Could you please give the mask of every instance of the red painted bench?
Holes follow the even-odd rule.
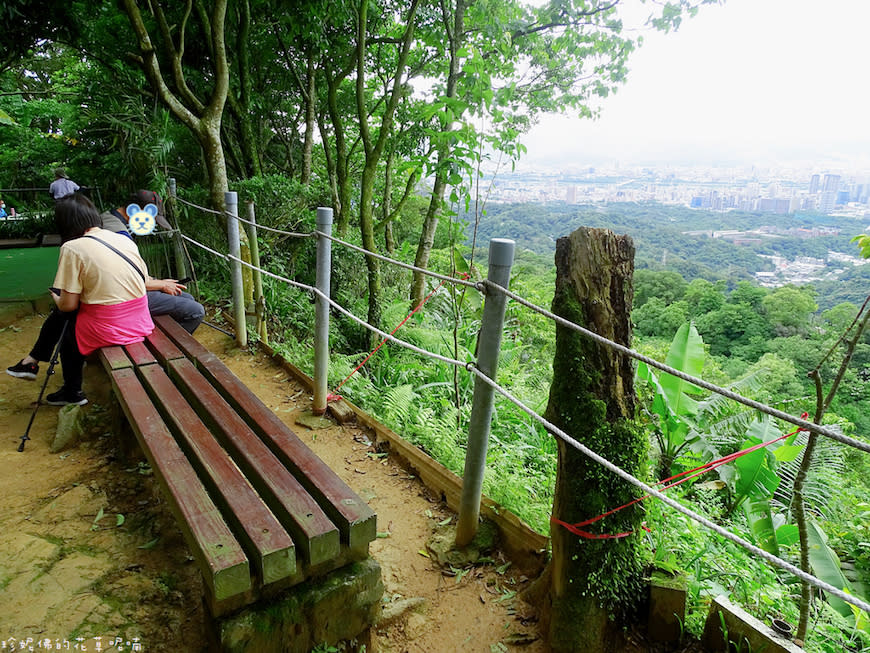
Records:
[[[208,603],[214,617],[273,595],[306,579],[329,572],[368,555],[368,545],[376,536],[376,514],[216,357],[169,317],[156,318],[157,329],[144,343],[102,349],[99,355],[111,379],[114,391],[203,575]]]

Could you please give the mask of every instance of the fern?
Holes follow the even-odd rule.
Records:
[[[416,400],[417,396],[410,384],[394,386],[390,388],[384,393],[383,398],[382,409],[384,418],[397,425],[406,425],[410,420],[412,413],[412,404]]]

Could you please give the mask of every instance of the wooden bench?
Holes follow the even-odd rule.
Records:
[[[376,517],[372,510],[218,359],[168,316],[155,319],[155,331],[144,343],[101,349],[100,356],[121,407],[200,568],[205,583],[207,604],[216,617],[368,556],[368,544],[376,537]]]

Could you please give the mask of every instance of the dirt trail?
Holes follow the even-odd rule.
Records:
[[[36,383],[0,376],[0,641],[32,639],[34,643],[91,643],[87,650],[99,650],[92,638],[99,635],[101,650],[203,651],[205,644],[200,582],[194,563],[139,454],[121,452],[116,435],[107,431],[107,411],[111,401],[107,379],[99,364],[90,364],[85,371],[85,390],[91,402],[87,408],[90,439],[57,455],[47,449],[57,423],[57,407],[41,406],[24,453],[16,452],[48,365],[43,365]],[[377,511],[379,537],[371,544],[371,553],[382,566],[386,607],[405,599],[421,599],[420,606],[375,629],[371,651],[400,652],[524,650],[533,653],[545,651],[531,609],[513,596],[529,581],[497,555],[494,563],[454,575],[445,574],[420,552],[439,523],[456,517],[394,459],[376,455],[367,434],[358,428],[334,426],[314,432],[294,423],[298,415],[310,406],[310,396],[267,357],[238,351],[228,337],[202,326],[196,336],[213,351],[326,462]],[[4,367],[17,361],[35,341],[42,317],[28,316],[0,326],[0,362]],[[60,386],[60,375],[50,380],[47,393]],[[117,637],[120,645],[108,648]]]

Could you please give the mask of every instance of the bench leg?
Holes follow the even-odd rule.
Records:
[[[335,645],[342,641],[359,640],[366,637],[379,612],[383,588],[380,565],[371,558],[361,562],[351,563],[324,576],[309,580],[288,590],[277,597],[262,601],[230,616],[222,618],[209,618],[209,636],[213,649],[231,653],[307,653],[320,644]]]

